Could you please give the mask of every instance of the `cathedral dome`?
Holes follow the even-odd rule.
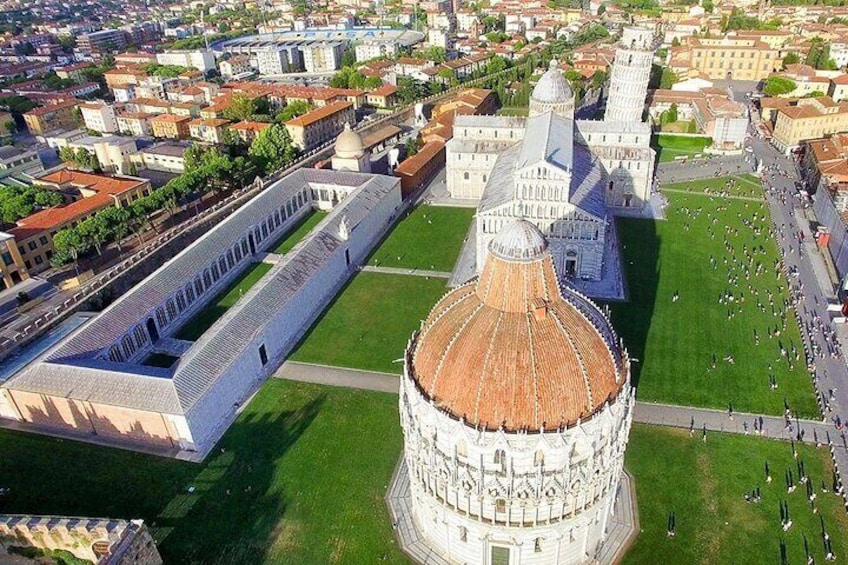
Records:
[[[555,59],[550,62],[549,70],[544,73],[537,83],[532,92],[531,99],[537,102],[545,104],[563,104],[572,100],[574,95],[569,85],[567,80],[559,68]]]
[[[365,148],[361,136],[352,130],[349,123],[346,123],[343,132],[338,137],[335,143],[334,147],[336,155],[342,158],[359,158],[364,154]]]
[[[628,379],[627,360],[607,319],[589,299],[571,290],[560,289],[544,236],[535,226],[524,220],[517,220],[503,228],[490,244],[487,261],[479,279],[451,291],[433,309],[410,347],[407,369],[419,390],[440,410],[472,426],[490,430],[557,430],[592,417],[608,401],[614,401]]]

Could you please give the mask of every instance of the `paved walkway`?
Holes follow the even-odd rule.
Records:
[[[704,425],[708,431],[758,435],[771,438],[825,444],[830,439],[839,451],[846,451],[845,440],[842,434],[830,423],[808,420],[791,420],[788,428],[785,418],[777,416],[764,416],[748,413],[734,413],[731,420],[727,411],[652,403],[638,401],[634,413],[634,421],[640,423],[685,428],[693,427],[697,433],[703,433]],[[346,387],[398,394],[399,375],[287,361],[273,376],[277,378],[334,386]],[[762,428],[763,433],[759,434],[754,431],[755,421],[757,428]]]
[[[661,192],[670,193],[676,193],[708,197],[713,198],[728,199],[749,201],[761,203],[764,199],[761,197],[754,197],[735,195],[730,195],[704,192],[699,190],[694,191],[677,189],[661,188]]]
[[[360,267],[360,271],[399,275],[416,276],[431,278],[441,278],[448,279],[452,276],[450,272],[439,271],[418,269],[373,266],[368,265]]]

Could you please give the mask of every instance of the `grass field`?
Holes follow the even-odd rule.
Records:
[[[503,116],[512,116],[525,117],[528,115],[529,109],[528,107],[502,107],[496,111],[496,115]]]
[[[244,294],[270,270],[272,265],[264,263],[257,263],[235,280],[210,304],[196,315],[183,326],[175,336],[176,338],[191,341],[195,341],[234,305],[239,299]]]
[[[444,271],[452,271],[475,212],[474,208],[455,208],[421,205],[396,225],[386,239],[367,261],[368,265]]]
[[[270,251],[277,254],[286,254],[298,243],[322,220],[327,216],[327,212],[319,211],[313,211],[307,215],[291,230],[282,236],[281,239],[271,246]]]
[[[667,221],[620,219],[619,228],[629,292],[629,302],[611,304],[613,323],[631,353],[639,362],[634,364],[633,372],[641,400],[725,409],[732,403],[734,410],[781,415],[785,397],[791,408],[803,417],[820,418],[805,363],[801,338],[793,312],[783,305],[787,295],[785,278],[776,276],[774,266],[778,255],[775,241],[768,235],[767,208],[762,202],[717,198],[699,194],[668,193]],[[746,252],[762,246],[765,253],[751,253],[754,266],[742,265]],[[773,391],[769,385],[769,373],[776,377],[778,388]],[[734,301],[718,302],[727,293],[733,293]],[[762,274],[756,275],[756,262],[764,265]],[[772,292],[773,307],[766,291]],[[785,330],[780,316],[786,315]],[[743,275],[748,267],[750,280]],[[671,300],[676,292],[680,300]],[[753,229],[763,229],[757,236]],[[784,358],[781,347],[788,353]]]
[[[672,192],[683,192],[705,193],[714,195],[725,194],[733,196],[741,196],[760,199],[764,198],[761,181],[751,174],[743,174],[730,177],[725,177],[702,179],[678,183],[674,183],[663,185],[661,190]],[[728,185],[728,179],[733,181]]]
[[[780,539],[785,540],[789,564],[806,564],[803,536],[807,539],[816,563],[825,563],[820,518],[824,520],[838,562],[844,563],[848,555],[848,518],[838,495],[832,493],[832,466],[827,451],[806,445],[797,445],[798,454],[817,496],[815,503],[821,513],[813,514],[804,485],[799,485],[793,494],[788,494],[784,476],[791,469],[796,485],[798,480],[797,464],[789,443],[746,436],[712,433],[704,444],[699,433],[692,439],[686,430],[634,425],[626,457],[626,466],[635,478],[641,532],[622,563],[629,565],[651,565],[661,563],[700,565],[739,563],[749,565],[780,563]],[[793,526],[786,532],[781,529],[780,501],[787,501]],[[667,537],[667,519],[670,512],[675,512],[676,537]],[[744,494],[758,488],[763,499],[757,503],[745,503]],[[768,486],[764,478],[766,461],[774,481]],[[822,481],[827,487],[830,493],[822,493]]]
[[[383,498],[401,448],[402,437],[397,422],[397,399],[395,395],[323,387],[270,379],[202,465],[32,435],[0,430],[0,478],[11,493],[0,499],[0,512],[145,519],[167,564],[320,564],[405,563],[393,539],[391,523]]]
[[[159,353],[152,353],[146,357],[142,362],[143,365],[151,366],[161,368],[170,368],[179,358],[170,355]]]
[[[347,287],[338,295],[290,357],[291,360],[400,374],[403,365],[392,361],[402,358],[408,340],[438,300],[446,291],[445,280],[412,276],[362,272],[355,276]]]
[[[702,153],[705,147],[711,143],[711,139],[703,137],[692,137],[672,135],[658,135],[655,139],[654,146],[658,153],[660,162],[674,161],[676,158],[687,157]]]

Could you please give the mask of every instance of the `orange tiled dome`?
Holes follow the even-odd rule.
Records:
[[[554,430],[589,417],[620,392],[627,378],[627,367],[614,332],[603,315],[591,301],[567,288],[561,292],[544,236],[535,226],[522,219],[506,225],[491,242],[487,261],[480,278],[447,294],[433,309],[412,346],[410,372],[419,389],[441,409],[471,425],[487,429],[526,430]]]

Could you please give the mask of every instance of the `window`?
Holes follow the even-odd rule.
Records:
[[[41,255],[38,255],[34,258],[36,265],[40,265],[43,263],[43,259]]]
[[[1,258],[2,256],[3,263],[7,266],[9,266],[13,264],[13,260],[11,254],[8,252],[3,252]]]
[[[459,535],[460,541],[465,542],[467,541],[467,530],[464,526],[460,526],[459,529]]]
[[[541,450],[537,450],[535,454],[534,461],[534,465],[538,467],[544,465],[544,454]]]
[[[469,180],[469,174],[468,172],[464,172],[463,175],[463,179],[465,180]]]
[[[38,245],[37,244],[35,241],[30,241],[28,244],[28,248],[32,251],[36,249]]]
[[[259,350],[260,360],[263,366],[267,364],[268,363],[268,359],[267,354],[266,347],[263,343],[259,348]]]
[[[48,240],[47,236],[41,236],[39,239],[40,244],[43,245],[47,245],[48,241]]]
[[[501,513],[507,512],[506,511],[506,503],[505,499],[496,499],[495,503],[496,511],[496,512]]]
[[[499,449],[495,451],[494,456],[494,463],[497,464],[505,465],[506,461],[505,451],[501,449]]]

